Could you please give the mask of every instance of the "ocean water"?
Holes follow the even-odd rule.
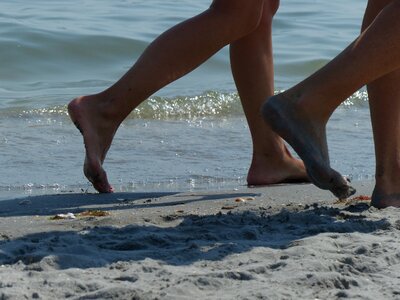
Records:
[[[173,25],[206,9],[211,1],[173,0],[119,0],[49,1],[4,0],[0,4],[0,199],[12,195],[20,195],[92,190],[82,173],[83,149],[81,137],[68,118],[66,104],[76,96],[100,91],[115,82],[134,62],[149,43],[158,35]],[[234,188],[245,184],[252,151],[248,129],[230,71],[228,49],[224,48],[198,69],[155,94],[128,117],[118,132],[105,164],[111,181],[118,191],[180,191]],[[274,20],[273,34],[277,91],[286,89],[325,64],[358,35],[366,1],[284,0]],[[367,95],[362,89],[355,94],[336,111],[327,127],[333,167],[356,180],[374,178],[374,155]]]

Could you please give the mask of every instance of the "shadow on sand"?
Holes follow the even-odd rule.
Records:
[[[19,261],[38,270],[48,268],[47,264],[56,269],[101,267],[120,261],[137,261],[149,258],[173,265],[188,265],[201,260],[218,261],[229,255],[243,253],[257,247],[265,247],[273,249],[285,249],[295,246],[299,240],[324,233],[331,234],[332,238],[339,233],[371,233],[375,231],[390,228],[391,224],[386,220],[373,220],[366,218],[364,212],[369,208],[365,203],[342,208],[320,205],[286,208],[279,211],[262,208],[226,214],[220,213],[205,216],[191,215],[182,216],[172,222],[165,221],[161,227],[150,223],[144,225],[134,224],[120,228],[109,226],[89,226],[75,230],[63,231],[50,231],[34,234],[29,234],[17,239],[7,238],[0,239],[0,264],[14,264]],[[58,196],[64,201],[55,201],[66,203],[62,208],[71,208],[78,204],[82,207],[85,203],[104,204],[121,196],[115,193],[114,195],[96,196],[94,201],[89,195]],[[122,195],[136,201],[166,194],[126,194]],[[193,201],[218,199],[226,197],[226,195],[209,195]],[[42,205],[50,205],[54,196],[47,198],[41,196]],[[61,208],[51,207],[50,212]],[[2,216],[10,214],[2,212]]]

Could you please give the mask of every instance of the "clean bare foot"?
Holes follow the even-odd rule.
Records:
[[[334,195],[340,199],[347,198],[355,193],[355,189],[349,185],[342,175],[330,167],[326,138],[325,125],[318,124],[312,119],[308,117],[304,111],[296,104],[294,100],[286,98],[281,94],[269,98],[263,105],[262,110],[262,115],[267,124],[269,124],[274,131],[290,144],[304,162],[308,176],[315,185],[321,189],[330,190]]]
[[[281,159],[275,159],[267,158],[262,155],[253,154],[252,162],[248,172],[247,180],[248,186],[259,186],[284,183],[301,183],[310,182],[304,164],[301,160],[294,158],[290,153],[286,147],[284,147],[285,153]]]
[[[102,166],[108,150],[110,146],[115,133],[118,126],[112,125],[110,120],[105,117],[101,110],[97,100],[98,100],[96,95],[92,96],[85,96],[76,98],[69,103],[68,108],[69,115],[72,121],[82,134],[86,153],[83,170],[86,177],[93,185],[96,190],[101,193],[109,193],[113,192],[113,187],[108,183],[107,175]]]

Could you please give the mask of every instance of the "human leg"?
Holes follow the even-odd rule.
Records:
[[[303,162],[297,159],[292,156],[286,147],[282,139],[270,129],[268,125],[264,122],[259,112],[261,105],[266,98],[273,95],[274,91],[274,81],[272,43],[272,19],[279,5],[279,0],[265,0],[261,20],[256,30],[242,38],[230,44],[231,65],[234,78],[249,126],[253,144],[253,154],[252,161],[247,178],[248,185],[261,185],[279,183],[291,181],[308,181]]]
[[[237,0],[215,0],[207,11],[184,22],[175,26],[161,35],[151,43],[131,69],[111,87],[101,93],[77,98],[70,102],[68,109],[71,118],[83,135],[86,152],[84,167],[84,174],[99,192],[112,192],[112,188],[108,181],[106,173],[103,169],[102,165],[115,133],[121,123],[130,112],[149,96],[164,86],[191,71],[224,46],[243,37],[254,30],[260,22],[263,0],[253,0],[249,1]]]
[[[400,90],[399,86],[400,82],[400,70],[396,70],[368,84],[367,88],[368,90],[372,124],[373,128],[376,160],[376,184],[372,199],[372,205],[381,208],[389,206],[395,206],[400,207],[400,182],[399,178],[400,170]],[[393,0],[369,0],[363,22],[362,32],[368,27],[383,8]]]
[[[321,188],[330,190],[340,198],[345,198],[355,192],[338,173],[330,167],[326,138],[325,127],[330,116],[338,105],[354,92],[362,86],[396,70],[400,67],[400,41],[398,37],[400,33],[400,20],[398,16],[400,12],[400,0],[394,0],[384,8],[367,29],[348,47],[339,55],[324,67],[299,84],[283,93],[272,98],[263,105],[263,114],[265,121],[295,149],[306,165],[307,171],[312,181]],[[392,110],[391,106],[385,109]]]

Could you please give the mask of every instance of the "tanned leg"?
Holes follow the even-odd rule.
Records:
[[[400,70],[397,70],[368,84],[368,88],[369,100],[374,136],[376,159],[376,184],[372,199],[372,205],[379,208],[384,208],[390,206],[400,207],[400,139]],[[383,8],[391,2],[391,0],[370,0],[368,4],[363,23],[362,31],[368,27]]]
[[[86,152],[84,167],[84,173],[97,191],[106,193],[113,191],[102,165],[115,133],[121,123],[129,113],[143,101],[162,87],[193,70],[224,46],[243,37],[256,29],[261,19],[263,0],[215,0],[207,11],[172,28],[161,35],[148,47],[130,70],[110,88],[98,94],[76,98],[68,106],[69,115],[83,136]]]
[[[330,167],[326,138],[325,127],[329,118],[338,105],[354,92],[364,85],[393,72],[400,67],[400,17],[400,0],[394,0],[384,8],[367,29],[348,47],[338,56],[324,67],[302,82],[284,93],[271,98],[263,106],[263,114],[265,121],[293,147],[304,161],[308,173],[312,181],[321,188],[331,190],[338,198],[345,198],[354,193],[354,189],[350,187],[340,174]],[[393,110],[390,105],[386,110]]]
[[[264,185],[287,182],[298,181],[309,181],[302,161],[295,158],[290,154],[283,141],[277,134],[273,132],[263,120],[259,112],[262,104],[266,98],[273,95],[274,91],[274,78],[272,44],[272,19],[279,5],[279,0],[265,0],[262,17],[259,25],[255,31],[231,44],[230,50],[232,71],[238,91],[250,129],[253,146],[253,154],[252,161],[247,178],[248,185]]]

